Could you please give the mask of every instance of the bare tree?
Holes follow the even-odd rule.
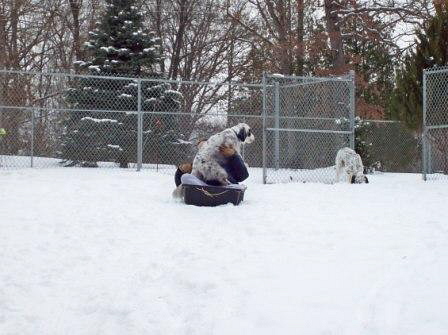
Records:
[[[148,23],[151,27],[163,41],[166,58],[166,76],[171,79],[179,79],[199,81],[203,82],[213,80],[224,83],[239,79],[244,69],[245,56],[249,48],[249,43],[243,39],[248,35],[234,20],[230,20],[226,14],[227,1],[171,0],[162,2],[156,2],[147,8],[150,19]],[[178,89],[184,94],[184,111],[198,113],[197,117],[216,109],[220,102],[226,101],[230,106],[234,92],[231,85],[216,85],[184,84]],[[192,123],[198,118],[192,118]]]
[[[66,0],[46,0],[42,1],[24,0],[0,0],[0,51],[2,55],[0,59],[0,67],[19,70],[52,71],[71,70],[73,66],[73,60],[82,54],[82,42],[95,17],[98,1]],[[15,153],[29,141],[26,134],[30,124],[30,113],[33,112],[35,119],[35,151],[45,151],[49,144],[49,138],[48,133],[56,118],[60,117],[60,113],[52,114],[48,108],[50,99],[48,97],[54,95],[58,84],[49,75],[12,75],[2,74],[1,81],[1,99],[3,105],[26,106],[31,105],[41,107],[34,110],[29,109],[9,111],[0,111],[0,124],[7,128],[9,134],[5,140],[8,151]]]
[[[331,6],[330,14],[338,18],[339,24],[342,27],[346,21],[356,21],[358,28],[356,32],[350,31],[343,32],[343,39],[352,38],[355,33],[361,38],[375,38],[380,43],[387,43],[395,49],[397,56],[413,46],[411,42],[415,35],[415,29],[423,27],[423,22],[431,17],[434,12],[434,3],[438,1],[424,0],[325,0],[329,9]],[[391,29],[394,33],[392,35],[388,34]]]
[[[82,59],[81,49],[80,28],[80,12],[82,4],[82,0],[69,0],[69,3],[73,21],[73,30],[72,28],[73,34],[73,48],[74,54],[76,59]]]
[[[332,62],[333,68],[336,73],[341,73],[346,71],[346,64],[343,46],[343,43],[340,25],[340,20],[339,15],[337,10],[340,6],[339,2],[335,0],[324,0],[325,17],[327,33],[330,41],[330,47],[332,58]]]
[[[252,36],[253,43],[258,46],[262,46],[266,52],[265,56],[270,57],[271,70],[285,74],[303,74],[304,52],[304,37],[305,33],[304,28],[305,4],[303,0],[292,1],[288,0],[248,0],[240,2],[238,10],[233,9],[228,11],[228,16],[248,31]],[[256,17],[252,14],[256,12]]]
[[[2,55],[0,63],[2,67],[19,70],[40,68],[45,62],[44,55],[49,48],[48,40],[50,29],[54,21],[56,10],[59,2],[47,1],[38,2],[30,0],[22,0],[6,1],[0,1],[0,48]],[[32,82],[29,77],[22,75],[12,75],[2,74],[1,81],[1,100],[3,105],[9,105],[26,106],[33,98]],[[6,127],[9,135],[5,139],[7,151],[14,153],[18,152],[26,141],[20,131],[21,127],[30,116],[28,110],[15,110],[14,112],[8,111],[0,111],[0,125]]]

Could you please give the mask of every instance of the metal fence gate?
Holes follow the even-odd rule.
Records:
[[[448,67],[435,67],[433,68],[424,70],[423,77],[423,149],[422,153],[423,159],[423,180],[434,179],[448,178]]]
[[[263,179],[264,183],[295,182],[314,182],[333,183],[335,179],[335,173],[334,164],[337,151],[344,146],[354,148],[354,129],[355,97],[354,72],[346,76],[336,77],[303,77],[272,75],[265,75],[263,81],[265,87],[264,112],[264,160]]]

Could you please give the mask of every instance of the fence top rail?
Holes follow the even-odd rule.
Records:
[[[0,74],[20,74],[25,75],[62,77],[79,78],[105,79],[116,80],[123,80],[149,82],[163,82],[177,84],[191,84],[209,86],[237,86],[244,87],[263,88],[263,83],[247,83],[232,81],[224,81],[220,82],[216,81],[199,81],[191,80],[158,78],[139,77],[117,76],[94,75],[88,74],[79,74],[63,72],[48,72],[28,71],[20,70],[0,69]]]
[[[352,134],[354,130],[339,130],[323,129],[319,129],[299,128],[266,128],[267,131],[274,131],[289,132],[293,132],[314,133],[335,134]]]
[[[103,113],[117,113],[138,114],[138,110],[123,110],[101,109],[70,108],[52,107],[44,107],[29,105],[18,106],[2,105],[0,103],[0,112],[10,112],[19,110],[24,111],[39,111],[62,112],[71,112],[75,113],[80,112]],[[190,112],[172,111],[174,112],[166,111],[150,111],[142,110],[142,114],[161,114],[170,115],[187,116],[228,117],[258,118],[262,118],[262,111],[258,114],[236,114],[225,112],[214,112],[202,113]],[[268,114],[264,116],[268,119],[274,119],[278,117],[280,119],[303,121],[303,120],[314,121],[330,121],[334,122],[342,120],[338,117],[289,116],[282,115],[278,116]],[[373,120],[373,122],[383,122],[398,123],[399,121]]]
[[[430,130],[433,129],[446,129],[448,128],[448,124],[444,124],[446,125],[426,125],[426,129]]]
[[[287,84],[281,85],[281,88],[293,88],[303,86],[309,86],[323,83],[336,82],[348,83],[352,83],[352,80],[350,79],[340,79],[336,80],[332,78],[323,78],[321,79],[304,82],[299,83]]]
[[[247,83],[232,81],[226,81],[222,82],[214,81],[203,81],[185,80],[181,79],[177,80],[171,79],[149,78],[141,78],[142,83],[143,82],[165,82],[170,83],[177,84],[181,85],[182,84],[205,85],[203,86],[237,86],[244,87],[263,88],[263,84],[261,83]]]
[[[80,112],[97,113],[120,113],[133,114],[137,115],[139,112],[136,110],[121,110],[103,109],[69,108],[46,107],[32,106],[10,106],[0,105],[0,112],[25,111],[45,111],[58,113],[61,112],[76,113]],[[168,111],[148,111],[142,110],[141,113],[146,115],[151,114],[157,114],[181,116],[202,117],[227,117],[258,118],[262,117],[261,113],[259,114],[231,114],[224,112],[203,113],[191,112],[184,112],[176,111],[172,112]],[[267,116],[272,118],[275,116]]]
[[[362,121],[366,122],[377,123],[394,124],[398,124],[403,123],[402,121],[398,120],[391,120],[373,119],[362,119]]]
[[[352,81],[353,79],[350,73],[345,75],[339,76],[330,76],[326,77],[318,76],[296,76],[292,75],[274,74],[266,74],[266,77],[270,79],[289,79],[302,80],[311,82],[321,80],[345,81]]]
[[[4,69],[0,69],[0,74],[16,74],[42,76],[68,77],[79,78],[87,78],[104,79],[127,80],[138,80],[141,78],[133,77],[117,76],[93,75],[83,74],[79,74],[64,72],[48,72],[46,71],[42,72],[34,71],[16,70]]]
[[[54,72],[46,71],[42,72],[36,71],[14,70],[10,69],[0,69],[0,74],[16,74],[40,76],[68,77],[75,78],[109,79],[114,80],[121,80],[155,82],[163,82],[177,84],[191,84],[209,86],[234,86],[258,88],[269,87],[275,86],[271,84],[255,83],[248,83],[233,81],[202,81],[178,79],[155,78],[124,76],[117,76],[97,75],[62,72]],[[303,76],[284,75],[276,74],[266,74],[266,78],[277,79],[287,79],[304,80],[305,82],[297,84],[309,84],[318,82],[331,81],[338,81],[345,82],[352,81],[351,75],[349,74],[343,76],[325,77]],[[292,85],[298,85],[296,84],[290,84]]]
[[[76,113],[80,112],[99,113],[115,113],[138,114],[138,110],[115,110],[97,109],[63,108],[53,107],[25,106],[14,106],[0,105],[0,110],[1,112],[26,111],[45,111],[58,113],[61,112]],[[251,118],[262,118],[263,116],[260,110],[260,114],[236,114],[224,112],[211,112],[207,113],[187,112],[176,111],[172,112],[168,111],[148,111],[142,110],[141,112],[146,115],[151,114],[157,114],[181,116],[202,117],[227,117],[231,118],[238,117],[250,119]],[[278,116],[279,120],[280,119],[302,121],[327,121],[336,122],[341,118],[323,117],[289,116]],[[277,116],[273,115],[266,115],[266,119],[275,119]]]
[[[430,74],[435,73],[448,72],[448,65],[444,66],[436,66],[429,68],[427,68],[423,70],[424,74]]]

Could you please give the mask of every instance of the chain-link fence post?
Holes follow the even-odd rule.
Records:
[[[242,145],[241,150],[241,155],[244,162],[245,160],[245,145]],[[247,117],[243,116],[243,123],[246,123],[246,118]]]
[[[137,124],[138,122],[137,129],[137,171],[140,171],[142,167],[143,145],[143,117],[141,105],[141,79],[137,79]]]
[[[280,88],[279,83],[277,80],[274,84],[275,93],[274,97],[275,101],[275,110],[274,114],[275,120],[274,143],[274,153],[275,169],[278,170],[280,166],[279,161],[280,163],[280,130],[279,132],[280,124]]]
[[[354,150],[355,148],[355,72],[351,69],[349,75],[351,79],[349,83],[349,91],[350,99],[349,103],[350,105],[349,115],[350,121],[350,137],[349,135],[350,148]]]
[[[429,174],[433,173],[433,161],[432,163],[433,158],[432,156],[433,154],[432,149],[432,145],[430,141],[428,141],[427,144],[427,165],[426,170]]]
[[[266,184],[267,162],[266,141],[266,112],[267,105],[266,107],[267,100],[266,102],[267,97],[266,82],[266,74],[267,73],[263,72],[262,83],[263,96],[262,103],[262,165],[263,169],[262,174],[263,184]]]
[[[34,164],[34,141],[35,133],[34,135],[35,129],[35,120],[34,111],[32,108],[30,111],[31,122],[30,141],[30,167],[33,168]]]
[[[423,116],[422,121],[423,119],[422,130],[422,170],[423,180],[426,181],[427,179],[427,163],[428,157],[427,146],[428,144],[426,124],[426,101],[427,97],[426,82],[427,78],[426,69],[424,69],[423,72],[423,106],[422,110]]]

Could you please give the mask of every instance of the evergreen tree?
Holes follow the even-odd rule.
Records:
[[[71,88],[67,91],[66,99],[71,108],[78,111],[71,113],[66,123],[66,130],[64,137],[62,155],[67,165],[96,166],[98,161],[110,161],[119,163],[121,167],[127,167],[128,163],[136,160],[137,129],[138,83],[128,77],[153,78],[154,81],[141,81],[141,105],[143,111],[158,112],[177,112],[180,108],[182,96],[179,92],[172,90],[170,84],[158,82],[156,79],[162,78],[161,67],[162,58],[160,40],[151,32],[144,29],[139,0],[106,0],[105,12],[94,31],[89,32],[90,39],[85,45],[91,60],[79,60],[74,63],[79,69],[93,76],[86,78],[80,78],[71,82]],[[156,159],[154,150],[150,150],[160,144],[166,145],[176,140],[177,134],[175,116],[162,114],[144,114],[144,141],[147,160]],[[122,79],[107,78],[106,76],[127,77]]]
[[[351,64],[356,74],[356,87],[357,109],[358,114],[365,118],[377,119],[385,117],[385,110],[393,88],[394,80],[393,72],[395,64],[392,54],[391,48],[375,39],[363,39],[359,40],[353,39],[346,42],[346,48],[347,52],[351,57]]]
[[[389,116],[405,121],[408,126],[415,130],[419,130],[422,123],[422,107],[423,103],[422,90],[423,70],[435,66],[443,66],[448,65],[448,0],[444,0],[436,6],[436,15],[426,23],[424,29],[416,32],[417,38],[417,43],[415,51],[410,52],[405,58],[402,66],[397,72],[395,89],[391,99]]]

